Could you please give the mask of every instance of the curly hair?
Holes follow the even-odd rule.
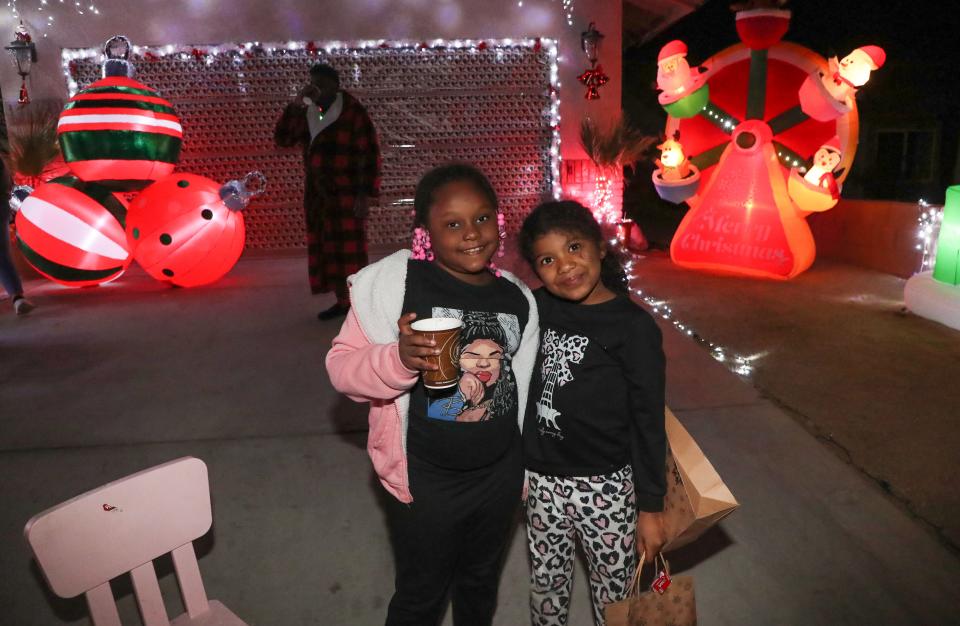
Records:
[[[497,195],[486,175],[479,168],[467,163],[449,163],[435,168],[427,172],[420,180],[416,188],[414,200],[414,227],[427,227],[429,211],[434,203],[437,190],[448,184],[456,182],[466,182],[473,185],[478,192],[485,197],[495,211],[499,211]]]
[[[541,237],[553,232],[561,232],[579,236],[595,242],[601,250],[606,249],[607,253],[601,263],[601,281],[610,290],[623,295],[629,294],[629,284],[621,261],[616,253],[606,245],[600,226],[590,211],[578,202],[570,200],[544,202],[536,207],[525,219],[518,236],[521,254],[534,269],[533,245]]]

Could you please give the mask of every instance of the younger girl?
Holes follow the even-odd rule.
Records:
[[[660,330],[651,316],[629,299],[623,268],[605,248],[601,230],[589,211],[574,201],[541,204],[525,220],[520,236],[521,251],[544,285],[535,292],[543,335],[531,387],[523,443],[528,479],[527,517],[528,545],[532,565],[531,602],[532,623],[536,626],[558,626],[567,623],[576,536],[588,560],[595,623],[604,626],[603,605],[623,599],[635,572],[636,553],[644,552],[651,561],[663,545],[661,515],[665,491],[664,360]]]
[[[537,307],[529,290],[512,275],[494,269],[491,260],[502,244],[503,233],[496,195],[486,176],[470,165],[452,164],[432,170],[421,179],[415,194],[414,255],[401,250],[350,277],[351,310],[325,361],[334,388],[358,401],[370,401],[368,451],[380,480],[390,495],[386,510],[396,558],[396,589],[388,609],[386,624],[435,625],[441,620],[448,594],[452,597],[454,622],[457,626],[490,625],[494,614],[500,562],[521,495],[523,480],[520,437],[538,337]],[[438,367],[425,358],[439,353],[438,345],[412,333],[413,320],[450,316],[463,321],[458,348],[461,372],[460,383],[446,390],[427,390],[420,380],[420,373]]]

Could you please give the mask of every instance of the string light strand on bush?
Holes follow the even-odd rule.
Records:
[[[917,250],[922,252],[919,272],[927,271],[932,269],[936,255],[938,237],[943,218],[943,208],[930,206],[925,200],[920,199],[918,203],[919,214],[917,236],[919,242],[916,246]]]

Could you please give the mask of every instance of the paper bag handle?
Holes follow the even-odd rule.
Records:
[[[640,581],[646,554],[644,550],[640,557],[630,589],[631,589],[631,595],[637,595],[640,590]],[[658,570],[656,561],[658,557],[662,564],[663,570],[669,578],[670,574],[669,565],[662,552],[657,554],[654,560],[655,574]]]

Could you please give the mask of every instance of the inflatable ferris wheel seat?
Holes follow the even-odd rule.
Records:
[[[848,103],[838,101],[829,93],[824,85],[819,71],[815,71],[808,76],[799,89],[798,98],[803,113],[818,121],[825,122],[834,120],[850,112],[851,108]]]
[[[821,186],[812,184],[801,175],[798,168],[794,167],[790,171],[788,182],[788,193],[791,199],[802,212],[822,212],[833,208],[837,203],[839,199],[834,199],[828,189]]]
[[[690,166],[691,174],[683,179],[676,181],[665,181],[657,169],[652,174],[653,183],[657,192],[661,199],[676,204],[680,204],[688,200],[696,193],[700,180],[700,170],[691,164]]]

